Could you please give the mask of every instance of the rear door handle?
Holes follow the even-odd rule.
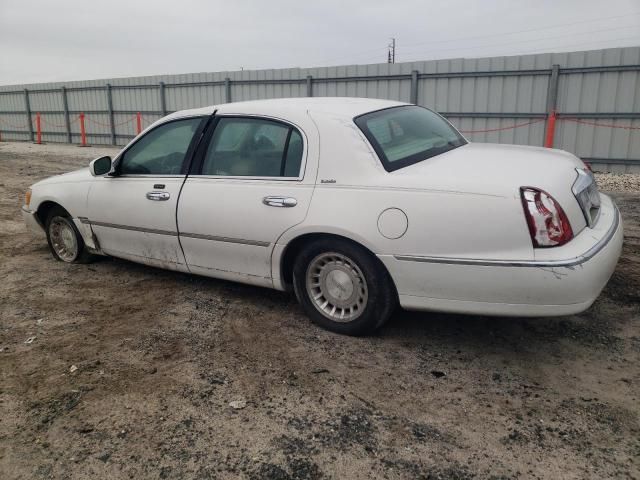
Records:
[[[167,192],[153,191],[146,193],[146,198],[153,201],[165,201],[169,199],[171,195]]]
[[[279,207],[293,207],[297,205],[297,201],[294,197],[272,196],[268,196],[263,198],[263,204],[268,206]]]

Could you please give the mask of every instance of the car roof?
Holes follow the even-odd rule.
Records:
[[[173,118],[198,115],[209,115],[216,111],[221,114],[260,114],[286,118],[288,114],[298,115],[302,113],[311,112],[325,113],[350,119],[365,113],[395,106],[408,105],[407,103],[387,100],[351,97],[301,97],[297,98],[284,98],[237,102],[222,104],[196,109],[178,111],[172,114]]]

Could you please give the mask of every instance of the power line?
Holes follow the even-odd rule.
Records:
[[[537,52],[542,49],[542,50],[546,50],[554,48],[562,48],[573,47],[578,46],[591,45],[595,43],[608,43],[621,41],[628,40],[632,40],[636,41],[640,43],[640,36],[634,37],[633,35],[629,37],[622,37],[613,39],[605,40],[595,40],[588,42],[583,42],[565,45],[560,47],[542,47],[535,49],[524,50],[517,52],[509,54],[510,55],[517,55],[523,53],[528,53]]]
[[[629,40],[634,40],[640,43],[640,37],[632,37],[623,37],[606,40],[594,40],[585,42],[575,43],[564,45],[544,47],[539,47],[534,49],[518,50],[511,50],[499,53],[487,53],[486,57],[497,56],[513,56],[526,53],[542,53],[546,52],[553,53],[561,53],[566,51],[566,48],[597,44],[608,43]],[[360,65],[368,63],[377,64],[382,63],[379,55],[374,57],[370,56],[365,58],[359,62],[352,62],[357,65]],[[405,60],[406,62],[415,61],[427,61],[431,59],[417,56],[415,55],[423,55],[418,53]],[[471,58],[482,58],[480,57],[468,57]]]
[[[562,53],[564,49],[571,47],[577,47],[587,45],[616,42],[627,40],[633,40],[640,43],[640,37],[630,36],[632,37],[624,37],[606,40],[595,40],[558,46],[540,47],[534,49],[524,50],[518,50],[504,53],[492,54],[487,54],[487,56],[513,56],[525,53],[544,53],[550,50],[553,50],[547,53]],[[428,60],[430,59],[420,58],[419,60]]]
[[[478,36],[462,37],[454,39],[429,41],[405,44],[406,47],[417,46],[415,45],[432,44],[449,43],[464,40],[468,40],[484,38],[498,37],[502,36],[519,34],[564,27],[582,24],[622,18],[627,18],[631,16],[635,16],[640,15],[640,12],[636,12],[627,14],[588,20],[559,24],[531,29],[522,30],[485,35]]]
[[[582,35],[590,35],[596,33],[633,28],[638,28],[634,25],[629,25],[631,26],[617,27],[604,29],[594,30],[586,32],[558,35],[551,37],[545,37],[541,39],[533,39],[525,40],[509,41],[509,44],[516,44],[538,42]],[[409,54],[436,53],[449,51],[477,49],[498,46],[503,46],[504,42],[496,43],[481,45],[471,46],[453,47],[449,48],[428,50],[424,52],[408,52]]]
[[[417,42],[407,44],[403,44],[403,48],[427,44],[439,44],[486,38],[499,37],[539,31],[576,25],[630,17],[640,15],[640,12],[627,13],[627,14],[573,22],[551,25],[538,28],[498,33],[486,35],[463,37],[452,39]],[[377,48],[358,52],[345,56],[335,57],[314,63],[331,63],[361,57],[364,55],[376,52],[381,53],[389,49]],[[365,59],[375,58],[369,55]]]

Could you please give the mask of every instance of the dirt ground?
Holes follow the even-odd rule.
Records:
[[[39,179],[83,166],[107,149],[1,143],[0,156],[0,479],[192,478],[249,479],[528,479],[640,478],[640,193],[615,194],[626,225],[624,253],[615,274],[597,303],[585,313],[574,317],[533,319],[495,318],[398,312],[378,335],[367,338],[350,338],[323,331],[309,322],[290,294],[160,270],[110,258],[90,265],[69,265],[53,260],[44,241],[27,235],[19,214],[25,188]]]

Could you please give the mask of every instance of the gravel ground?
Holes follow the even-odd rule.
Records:
[[[634,174],[628,173],[624,174],[606,173],[596,173],[595,175],[598,186],[601,191],[610,192],[619,192],[640,194],[640,174]]]
[[[231,479],[530,479],[640,478],[640,194],[615,194],[625,222],[625,244],[622,258],[607,288],[592,308],[580,315],[562,318],[520,319],[398,312],[376,336],[359,339],[335,335],[319,329],[308,321],[290,294],[155,269],[115,259],[106,259],[90,265],[68,265],[53,260],[43,240],[33,239],[25,232],[19,213],[25,188],[38,179],[87,165],[89,159],[114,150],[66,146],[1,143],[0,152],[0,479],[194,478]]]

